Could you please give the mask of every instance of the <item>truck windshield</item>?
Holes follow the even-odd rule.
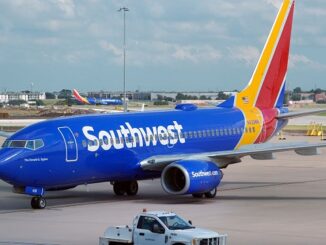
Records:
[[[176,215],[172,215],[174,216],[162,216],[158,218],[166,225],[168,229],[173,230],[179,230],[190,229],[195,228],[192,226],[187,222],[178,216]]]

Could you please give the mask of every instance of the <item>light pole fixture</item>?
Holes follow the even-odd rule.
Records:
[[[123,71],[123,82],[124,100],[124,112],[127,112],[127,107],[126,90],[126,29],[125,16],[127,11],[129,11],[130,10],[126,7],[121,7],[118,11],[118,12],[122,12],[123,10],[123,27],[124,25],[123,32],[123,60],[124,64]]]

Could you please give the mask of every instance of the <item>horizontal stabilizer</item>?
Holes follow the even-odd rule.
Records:
[[[316,109],[318,110],[313,110],[297,112],[292,112],[281,114],[277,116],[277,119],[289,119],[298,117],[302,117],[304,116],[318,114],[326,112],[326,109]]]

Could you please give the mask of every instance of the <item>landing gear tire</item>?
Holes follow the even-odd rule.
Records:
[[[113,186],[113,188],[115,195],[119,196],[123,196],[124,195],[126,191],[125,192],[125,187],[123,182],[115,182]]]
[[[128,181],[124,182],[115,182],[113,188],[114,192],[117,196],[121,196],[125,194],[125,193],[129,196],[133,196],[137,194],[138,192],[138,185],[137,181]]]
[[[217,192],[217,188],[215,188],[210,191],[205,193],[205,197],[207,198],[211,198],[209,199],[216,197]]]
[[[42,197],[33,197],[31,200],[31,207],[34,209],[44,209],[47,205],[46,200]]]
[[[138,192],[138,185],[137,181],[131,181],[126,184],[127,189],[126,187],[126,192],[128,196],[135,196]]]
[[[202,198],[204,195],[204,193],[195,193],[191,195],[195,198]]]

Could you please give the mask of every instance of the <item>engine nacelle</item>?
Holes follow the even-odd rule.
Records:
[[[185,194],[204,193],[210,191],[214,188],[218,186],[223,176],[221,170],[217,167],[215,163],[207,161],[197,160],[182,160],[171,164],[166,167],[163,171],[161,177],[161,184],[163,188],[167,193],[172,194],[176,194],[180,195]]]

